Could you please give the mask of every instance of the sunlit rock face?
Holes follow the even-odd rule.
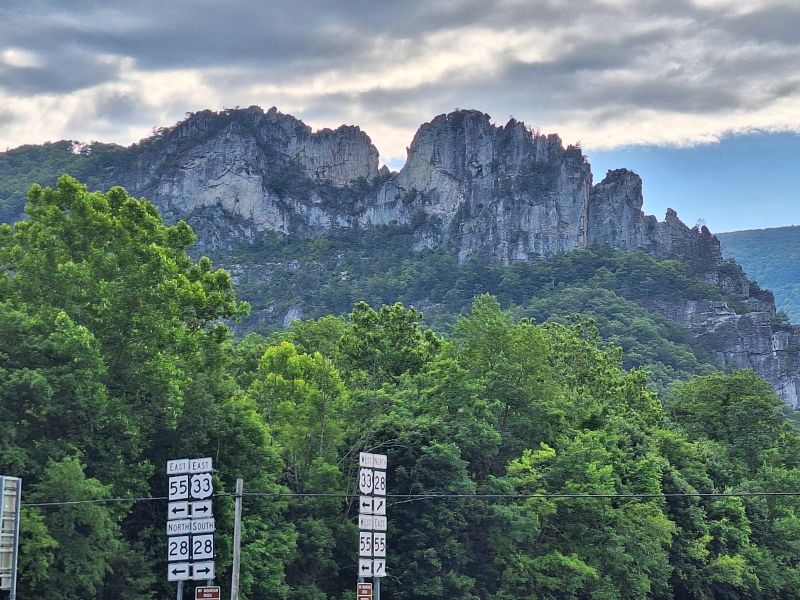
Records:
[[[463,260],[482,256],[506,263],[542,258],[599,244],[625,251],[641,250],[653,256],[691,262],[706,279],[729,295],[730,301],[710,300],[655,301],[648,308],[681,323],[707,344],[727,368],[750,368],[767,378],[787,404],[797,407],[800,402],[800,328],[779,321],[771,293],[760,290],[734,265],[723,263],[718,240],[705,228],[688,228],[670,208],[663,221],[643,213],[642,180],[628,169],[610,171],[594,186],[590,165],[578,146],[564,146],[558,135],[544,135],[513,119],[501,127],[492,123],[488,115],[471,109],[440,115],[420,127],[409,146],[406,164],[397,174],[379,167],[379,154],[366,134],[353,125],[315,132],[293,116],[254,107],[220,112],[203,111],[129,149],[128,167],[114,181],[154,201],[168,220],[187,219],[198,233],[200,251],[220,251],[255,243],[269,232],[314,237],[342,228],[372,228],[384,225],[408,226],[415,248],[449,247]],[[269,283],[269,266],[240,268],[235,262],[226,265],[241,283]],[[269,315],[285,324],[302,315],[302,308],[292,306],[285,315]]]
[[[378,169],[379,155],[366,134],[353,125],[315,132],[292,116],[254,107],[217,113],[203,111],[139,145],[136,166],[128,176],[128,186],[152,199],[169,219],[185,218],[209,207],[252,223],[249,232],[266,231],[314,236],[338,227],[371,227],[390,224],[412,225],[417,247],[452,245],[462,259],[481,254],[506,262],[544,257],[594,244],[605,244],[623,250],[642,249],[658,256],[680,258],[711,254],[719,260],[719,246],[709,232],[686,227],[671,210],[663,222],[642,212],[641,179],[627,170],[611,171],[600,184],[593,186],[590,165],[578,147],[563,145],[558,135],[542,135],[513,119],[503,126],[495,126],[485,112],[462,110],[437,117],[421,126],[410,145],[406,164],[398,174]]]

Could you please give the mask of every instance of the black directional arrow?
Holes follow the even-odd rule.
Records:
[[[210,572],[210,568],[206,567],[202,569],[195,569],[196,572],[206,574]]]
[[[367,565],[362,565],[361,570],[363,571],[367,571],[371,568]]]
[[[172,509],[172,513],[174,514],[178,514],[180,512],[184,512],[184,510],[177,508],[179,507],[175,507]]]
[[[176,568],[172,570],[172,574],[176,576],[180,573],[181,574],[185,573],[187,571],[184,569],[178,569]]]
[[[199,508],[195,511],[193,512],[201,512],[203,513],[208,512],[209,508],[208,506],[204,506],[201,508]]]
[[[383,506],[384,502],[382,499],[376,507],[376,511],[380,510]]]
[[[371,504],[368,502],[362,502],[361,506],[363,507],[367,507]]]
[[[377,565],[376,572],[383,570],[383,565],[384,564],[380,563]]]

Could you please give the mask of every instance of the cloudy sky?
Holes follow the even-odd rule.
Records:
[[[372,138],[385,162],[396,169],[403,164],[406,148],[419,124],[454,108],[477,108],[489,113],[500,125],[512,116],[546,132],[558,132],[567,143],[581,142],[600,179],[607,168],[627,166],[641,173],[645,182],[646,209],[660,216],[672,205],[689,224],[701,217],[716,231],[800,223],[800,180],[800,6],[797,1],[761,0],[420,0],[266,0],[138,0],[134,2],[74,0],[4,0],[0,5],[0,149],[57,139],[100,140],[127,144],[146,136],[154,126],[172,125],[190,111],[258,104],[295,115],[316,128],[358,123]]]

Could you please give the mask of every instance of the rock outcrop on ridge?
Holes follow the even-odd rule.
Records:
[[[720,260],[719,245],[709,232],[686,227],[671,210],[663,222],[642,212],[641,178],[628,170],[612,171],[598,186],[593,186],[590,166],[579,147],[563,145],[558,135],[540,135],[513,118],[503,127],[492,124],[489,115],[468,109],[438,116],[420,127],[409,148],[407,162],[398,174],[378,169],[378,153],[368,136],[355,126],[315,132],[294,117],[253,107],[223,113],[201,112],[141,145],[134,170],[125,174],[123,184],[154,201],[168,219],[185,218],[200,209],[211,207],[245,218],[255,230],[316,236],[336,227],[369,227],[392,224],[414,224],[419,248],[450,244],[462,258],[483,254],[506,262],[544,257],[601,243],[622,250],[641,249],[659,257]]]
[[[564,146],[557,134],[543,135],[514,119],[502,126],[494,125],[487,114],[469,109],[441,115],[420,127],[410,145],[406,163],[397,174],[380,167],[378,152],[366,133],[353,125],[315,132],[293,116],[253,107],[220,112],[202,111],[123,151],[125,158],[109,169],[109,184],[120,184],[154,202],[168,220],[187,219],[200,234],[199,249],[221,252],[255,241],[268,232],[313,238],[340,228],[371,228],[387,225],[409,226],[413,231],[413,243],[417,249],[447,246],[463,260],[480,256],[504,262],[539,259],[600,244],[624,251],[641,250],[655,257],[685,261],[736,300],[735,304],[715,300],[656,303],[649,307],[688,327],[710,347],[725,366],[752,368],[770,381],[784,400],[795,408],[800,402],[800,328],[780,321],[771,294],[758,289],[737,266],[723,261],[718,240],[704,227],[687,227],[670,208],[663,221],[643,213],[642,182],[638,175],[625,169],[611,171],[595,186],[590,166],[579,146]]]

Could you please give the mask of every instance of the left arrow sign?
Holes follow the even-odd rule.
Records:
[[[181,581],[190,579],[190,574],[189,563],[176,563],[168,565],[168,581]]]

